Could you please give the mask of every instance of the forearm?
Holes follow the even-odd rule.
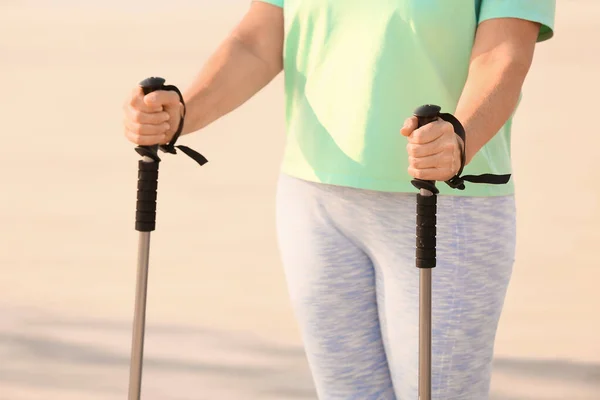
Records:
[[[457,107],[455,115],[462,123],[466,132],[466,163],[468,164],[479,150],[499,131],[514,111],[517,105],[522,87],[530,65],[528,61],[497,59],[490,57],[484,57],[479,60],[474,60],[471,64],[467,81]]]
[[[187,111],[184,127],[182,134],[191,133],[203,128],[239,107],[269,83],[281,70],[280,62],[270,62],[260,57],[254,50],[252,45],[247,43],[234,33],[225,40],[207,62],[192,84],[184,93]]]

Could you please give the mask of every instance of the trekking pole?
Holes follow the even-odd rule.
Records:
[[[158,156],[158,145],[151,146],[139,146],[135,149],[142,157],[138,164],[138,175],[135,229],[139,232],[137,274],[132,342],[128,400],[140,400],[143,358],[145,327],[146,307],[150,244],[150,233],[155,230],[158,174],[160,158]],[[161,89],[165,81],[161,78],[149,78],[139,83],[145,95],[154,91]]]
[[[410,182],[420,191],[417,195],[416,246],[416,265],[420,270],[419,309],[419,400],[431,400],[431,371],[432,331],[432,270],[436,265],[436,241],[437,195],[439,191],[435,185],[435,181],[414,179]],[[465,190],[465,182],[491,184],[505,184],[509,182],[511,174],[501,174],[461,175],[465,164],[466,133],[464,127],[456,117],[448,113],[441,113],[441,107],[435,105],[427,104],[416,109],[413,114],[418,120],[418,128],[440,119],[452,124],[455,133],[462,140],[461,159],[461,166],[455,176],[445,181],[452,189]]]
[[[437,195],[439,191],[435,185],[435,181],[430,181],[415,179],[410,182],[420,191],[417,195],[416,246],[416,267],[420,269],[419,308],[419,381],[418,388],[419,400],[431,400],[431,362],[432,320],[431,316],[432,310],[432,270],[436,265],[436,221]],[[416,109],[414,114],[418,119],[418,128],[437,120],[441,108],[434,105],[425,105]]]
[[[204,156],[189,147],[175,144],[182,131],[185,114],[185,104],[181,93],[178,88],[172,85],[165,85],[165,79],[157,77],[150,77],[139,83],[145,95],[158,90],[173,91],[178,94],[184,110],[180,124],[168,145],[137,146],[135,150],[142,157],[138,164],[138,176],[135,230],[139,231],[137,274],[132,342],[128,400],[140,400],[141,390],[146,310],[150,241],[150,233],[155,230],[158,175],[160,159],[158,155],[159,149],[167,153],[177,154],[177,148],[195,161],[201,166],[208,162]]]

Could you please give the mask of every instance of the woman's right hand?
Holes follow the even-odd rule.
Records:
[[[167,144],[172,138],[180,123],[183,109],[178,94],[172,91],[157,91],[144,95],[141,86],[136,86],[129,97],[127,98],[123,107],[124,113],[124,132],[127,139],[138,145],[148,146],[158,144]]]

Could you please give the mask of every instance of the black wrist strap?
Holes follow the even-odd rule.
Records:
[[[446,182],[449,186],[455,189],[461,190],[465,189],[465,182],[492,184],[505,184],[509,182],[511,174],[498,175],[492,174],[471,175],[459,176],[462,174],[466,161],[465,149],[466,147],[466,135],[464,127],[456,117],[449,113],[439,113],[440,118],[452,124],[455,132],[463,141],[463,146],[461,149],[461,165],[457,174]]]
[[[208,161],[203,155],[190,148],[186,146],[180,145],[177,146],[175,145],[181,134],[183,130],[185,117],[186,113],[186,108],[182,93],[180,91],[176,86],[170,85],[164,85],[160,90],[173,91],[177,93],[183,106],[183,111],[178,128],[175,133],[173,137],[169,143],[165,145],[160,145],[159,147],[163,152],[173,154],[177,154],[177,149],[181,150],[185,154],[191,158],[195,161],[201,166],[207,163]]]

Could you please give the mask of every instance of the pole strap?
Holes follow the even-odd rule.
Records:
[[[509,182],[511,174],[498,175],[494,174],[468,175],[460,176],[462,173],[465,166],[466,160],[465,147],[466,149],[466,135],[464,127],[458,119],[453,115],[449,113],[439,113],[440,118],[452,124],[455,132],[463,141],[463,145],[461,149],[461,165],[459,170],[455,176],[445,182],[452,188],[460,190],[465,190],[465,182],[491,184],[505,184]]]
[[[177,154],[177,149],[181,150],[186,155],[194,160],[201,166],[207,163],[208,161],[203,155],[187,146],[179,145],[175,145],[183,130],[186,113],[186,105],[181,91],[175,85],[164,85],[160,90],[173,91],[177,93],[183,106],[183,111],[178,128],[170,142],[167,144],[159,146],[160,150],[166,153],[173,154]]]

